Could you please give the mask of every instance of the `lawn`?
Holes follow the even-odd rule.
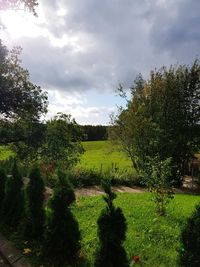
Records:
[[[128,254],[129,259],[134,255],[139,255],[142,261],[137,266],[162,267],[170,267],[177,266],[177,260],[178,252],[181,247],[179,242],[180,230],[184,224],[187,217],[189,216],[200,199],[199,196],[185,195],[176,195],[174,200],[169,204],[168,211],[168,215],[165,217],[160,217],[156,215],[150,193],[133,194],[129,193],[125,193],[123,194],[118,194],[118,198],[115,200],[115,204],[121,207],[127,220],[128,227],[127,238],[124,245]],[[93,266],[93,257],[97,243],[97,231],[96,222],[101,210],[105,205],[100,195],[96,197],[83,197],[77,200],[77,204],[74,208],[74,213],[79,222],[82,234],[83,253],[86,255],[89,262],[89,266]]]
[[[116,146],[110,145],[112,144],[108,141],[87,141],[82,143],[85,150],[85,153],[81,156],[81,160],[79,166],[92,169],[101,170],[101,169],[106,170],[114,168],[117,168],[122,170],[126,169],[130,169],[131,171],[131,162],[130,160],[124,152],[120,151],[120,149]]]

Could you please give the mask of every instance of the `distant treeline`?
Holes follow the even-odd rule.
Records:
[[[89,141],[106,140],[108,138],[107,131],[108,126],[99,125],[93,126],[95,125],[81,125],[81,127],[85,135],[84,139],[85,141]]]

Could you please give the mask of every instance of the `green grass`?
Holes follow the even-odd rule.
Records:
[[[126,156],[126,154],[119,150],[116,146],[112,146],[110,142],[108,141],[87,141],[82,143],[85,150],[85,153],[81,156],[81,160],[79,166],[86,168],[100,170],[107,170],[116,167],[120,169],[130,169],[131,171],[131,163],[130,159]]]
[[[123,194],[118,194],[118,198],[115,200],[115,204],[121,207],[127,220],[128,226],[127,238],[124,245],[128,255],[129,259],[134,255],[139,255],[141,259],[141,263],[137,266],[162,267],[170,267],[177,266],[178,251],[181,247],[179,241],[180,231],[184,224],[187,217],[189,216],[200,199],[199,196],[185,195],[175,195],[175,199],[168,205],[168,215],[165,217],[156,216],[154,203],[151,200],[151,194],[147,193],[135,194],[125,193]],[[105,205],[100,195],[96,197],[83,197],[78,200],[77,204],[73,209],[81,228],[82,236],[83,253],[87,258],[89,262],[89,266],[93,266],[94,254],[96,246],[98,242],[96,221],[102,209]]]
[[[7,147],[9,146],[0,146],[0,161],[3,161],[9,159],[9,158],[14,156],[16,154],[9,148]]]

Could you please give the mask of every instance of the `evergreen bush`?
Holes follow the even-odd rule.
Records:
[[[26,190],[26,204],[25,215],[25,219],[23,223],[23,232],[24,238],[29,240],[36,239],[36,240],[42,237],[43,234],[45,218],[43,205],[44,201],[44,196],[45,188],[43,180],[40,171],[38,167],[34,167],[31,171],[29,177],[29,183]]]
[[[5,196],[5,187],[6,179],[7,177],[4,169],[0,168],[0,213],[2,208],[2,207]]]
[[[188,219],[186,224],[181,234],[181,240],[182,246],[180,258],[180,265],[183,267],[199,267],[200,265],[200,202],[196,207],[196,208],[191,217]]]
[[[125,239],[127,227],[126,220],[120,207],[116,208],[113,204],[113,200],[117,197],[111,190],[110,183],[107,181],[103,183],[103,188],[106,194],[104,197],[107,206],[101,213],[99,218],[97,222],[98,226],[98,235],[100,243],[96,253],[95,262],[95,267],[128,267],[129,265],[126,253],[124,248],[122,244]]]
[[[5,196],[3,204],[2,213],[2,217],[3,221],[6,225],[14,227],[16,230],[20,221],[24,206],[24,199],[22,189],[23,183],[22,178],[19,172],[16,162],[15,161],[12,170],[12,175],[8,176],[6,183],[5,192]]]
[[[73,189],[66,176],[67,175],[60,171],[58,173],[58,178],[59,182],[54,190],[53,196],[50,200],[49,206],[50,210],[47,225],[47,229],[45,234],[45,238],[43,246],[43,254],[48,262],[49,261],[54,266],[64,266],[68,264],[71,266],[76,260],[81,247],[80,242],[81,237],[78,224],[72,213],[70,208],[71,204],[75,201],[75,194]]]

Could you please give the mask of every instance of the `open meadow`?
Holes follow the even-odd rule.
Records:
[[[106,141],[88,141],[82,142],[85,152],[81,157],[80,163],[79,166],[84,167],[82,168],[101,170],[108,170],[114,168],[116,168],[122,170],[131,170],[132,166],[131,167],[131,162],[130,160],[124,152],[120,151],[120,148],[111,144],[109,141],[105,140]]]
[[[179,239],[181,230],[185,222],[186,218],[190,216],[195,206],[200,200],[199,196],[176,194],[174,200],[169,204],[167,216],[163,217],[156,215],[154,203],[151,200],[151,193],[120,193],[115,201],[116,206],[121,207],[127,220],[128,229],[124,245],[130,260],[132,256],[137,255],[140,257],[140,262],[136,266],[161,267],[172,267],[179,266],[177,262],[178,258],[178,254],[181,248]],[[97,228],[96,221],[101,211],[105,204],[101,196],[83,197],[77,200],[77,205],[73,207],[73,211],[79,223],[82,234],[83,255],[86,255],[89,262],[89,266],[93,266],[93,262],[95,249],[98,243],[97,234]]]

